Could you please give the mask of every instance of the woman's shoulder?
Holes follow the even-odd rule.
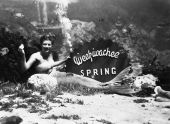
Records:
[[[40,53],[41,52],[37,52],[33,53],[30,57],[30,59],[36,60],[40,60],[42,57]]]
[[[40,52],[36,52],[31,55],[31,56],[38,57],[41,55]]]

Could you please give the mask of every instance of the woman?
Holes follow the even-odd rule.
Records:
[[[54,54],[52,52],[52,48],[53,42],[50,38],[50,37],[44,35],[44,36],[41,37],[40,41],[41,47],[41,51],[37,52],[32,54],[28,60],[27,62],[26,60],[25,53],[23,43],[19,48],[19,52],[20,52],[22,56],[21,65],[23,71],[25,71],[29,69],[32,65],[36,63],[35,70],[38,73],[47,73],[49,74],[51,72],[52,68],[61,64],[65,62],[68,59],[66,59],[59,61],[54,61]]]

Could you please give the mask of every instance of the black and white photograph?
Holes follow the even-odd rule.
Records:
[[[170,124],[170,0],[0,0],[0,124]]]

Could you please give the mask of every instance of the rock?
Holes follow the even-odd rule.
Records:
[[[24,120],[18,116],[9,116],[11,117],[6,117],[1,120],[0,119],[0,124],[19,124]]]
[[[158,81],[158,79],[154,76],[150,74],[146,74],[148,75],[138,76],[137,76],[134,82],[134,86],[137,88],[141,89],[142,88],[150,88],[148,87],[154,88],[156,85],[156,81]]]
[[[155,101],[162,102],[170,102],[170,91],[166,91],[161,88],[160,86],[156,86],[154,90],[154,91],[156,95]]]
[[[7,47],[5,47],[0,50],[0,55],[3,56],[7,54],[8,54],[9,50]]]

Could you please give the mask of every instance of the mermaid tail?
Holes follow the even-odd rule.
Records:
[[[100,84],[103,86],[109,85],[113,84],[112,85],[116,84],[116,85],[121,83],[124,79],[129,78],[131,78],[136,77],[142,73],[142,66],[138,64],[134,64],[133,66],[130,66],[121,71],[116,77],[111,80],[111,81]]]

